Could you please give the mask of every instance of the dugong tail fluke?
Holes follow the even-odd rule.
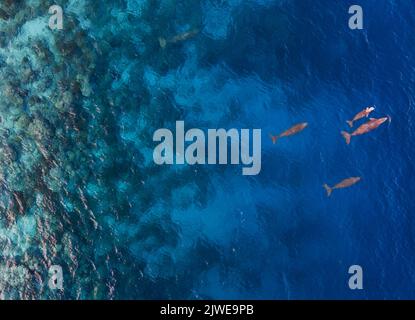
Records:
[[[160,47],[164,49],[165,48],[167,44],[167,40],[165,38],[161,37],[158,38],[160,46]]]
[[[351,140],[351,134],[348,133],[344,131],[341,132],[341,133],[345,140],[347,145],[349,145]]]
[[[329,198],[332,192],[334,190],[331,188],[326,184],[323,185],[323,186],[325,189],[327,193],[327,195]]]
[[[353,122],[354,124],[353,120],[350,121],[348,120],[346,121],[348,125],[352,128],[353,126]]]
[[[279,136],[275,136],[271,134],[269,134],[269,136],[271,139],[273,144],[276,144],[277,140],[278,140]]]

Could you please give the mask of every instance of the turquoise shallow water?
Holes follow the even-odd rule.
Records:
[[[414,259],[413,150],[414,25],[414,4],[410,1],[360,1],[364,9],[365,29],[359,32],[348,29],[348,1],[270,0],[115,1],[71,0],[67,1],[19,0],[0,3],[0,274],[0,297],[6,299],[187,299],[218,298],[263,299],[345,298],[349,299],[414,298]],[[184,120],[187,128],[262,128],[262,172],[257,176],[241,176],[241,166],[156,166],[153,161],[153,132],[160,128],[174,129],[176,120]],[[367,136],[353,138],[350,147],[345,144],[339,130],[348,129],[345,120],[372,103],[377,106],[375,116],[391,115],[392,121]],[[272,145],[267,132],[280,132],[304,120],[310,124],[303,133]],[[56,3],[64,8],[64,30],[52,32],[48,27],[48,7]],[[352,291],[347,287],[349,265],[360,264],[364,271],[364,291]],[[322,183],[334,184],[349,176],[361,176],[363,181],[349,189],[337,190],[327,199]],[[65,290],[57,291],[47,288],[49,266],[62,265]],[[175,36],[194,30],[187,40],[172,43]],[[164,49],[160,38],[168,39]]]

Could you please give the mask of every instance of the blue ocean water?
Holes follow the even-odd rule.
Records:
[[[0,297],[4,299],[324,299],[415,299],[414,256],[414,168],[413,127],[414,119],[415,3],[406,0],[358,1],[364,11],[364,30],[349,30],[349,0],[228,0],[168,0],[64,1],[24,0],[0,3],[0,182]],[[239,166],[158,166],[153,163],[153,132],[159,128],[174,128],[176,120],[184,120],[187,128],[262,128],[262,172],[257,176],[242,176]],[[393,121],[364,136],[354,137],[347,147],[339,131],[349,129],[345,121],[369,105],[376,105],[375,117],[390,116]],[[310,124],[305,131],[272,145],[268,132],[281,132],[304,120]],[[62,265],[65,289],[55,291],[47,287],[48,270],[51,265]],[[64,30],[48,29],[48,8],[55,3],[64,8]],[[364,290],[349,290],[349,266],[357,264],[364,269]],[[332,185],[354,175],[363,179],[351,188],[335,191],[328,199],[322,185]],[[175,43],[171,39],[192,29],[195,34]],[[168,39],[163,49],[160,38]]]

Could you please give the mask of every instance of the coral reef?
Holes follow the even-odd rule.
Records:
[[[47,26],[50,1],[29,0],[25,1],[3,1],[0,5],[0,75],[3,80],[0,86],[0,245],[1,251],[0,294],[3,299],[58,298],[137,298],[168,297],[177,287],[175,279],[187,276],[183,270],[178,272],[179,261],[174,256],[180,252],[177,225],[171,218],[173,191],[192,182],[194,190],[188,202],[206,182],[197,178],[191,168],[183,169],[179,179],[173,169],[158,171],[151,159],[151,134],[154,129],[167,122],[173,123],[180,112],[167,103],[175,89],[174,74],[186,57],[181,52],[185,45],[176,45],[162,51],[157,40],[161,35],[169,38],[200,26],[202,20],[200,6],[182,4],[177,8],[175,1],[116,1],[104,6],[98,1],[57,1],[65,10],[64,31],[51,31]],[[51,291],[47,285],[49,266],[60,264],[65,274],[65,290]],[[181,296],[190,295],[183,286]],[[149,69],[154,75],[152,80],[148,77]],[[159,199],[162,194],[164,199],[161,206]],[[155,290],[155,284],[163,289]]]

